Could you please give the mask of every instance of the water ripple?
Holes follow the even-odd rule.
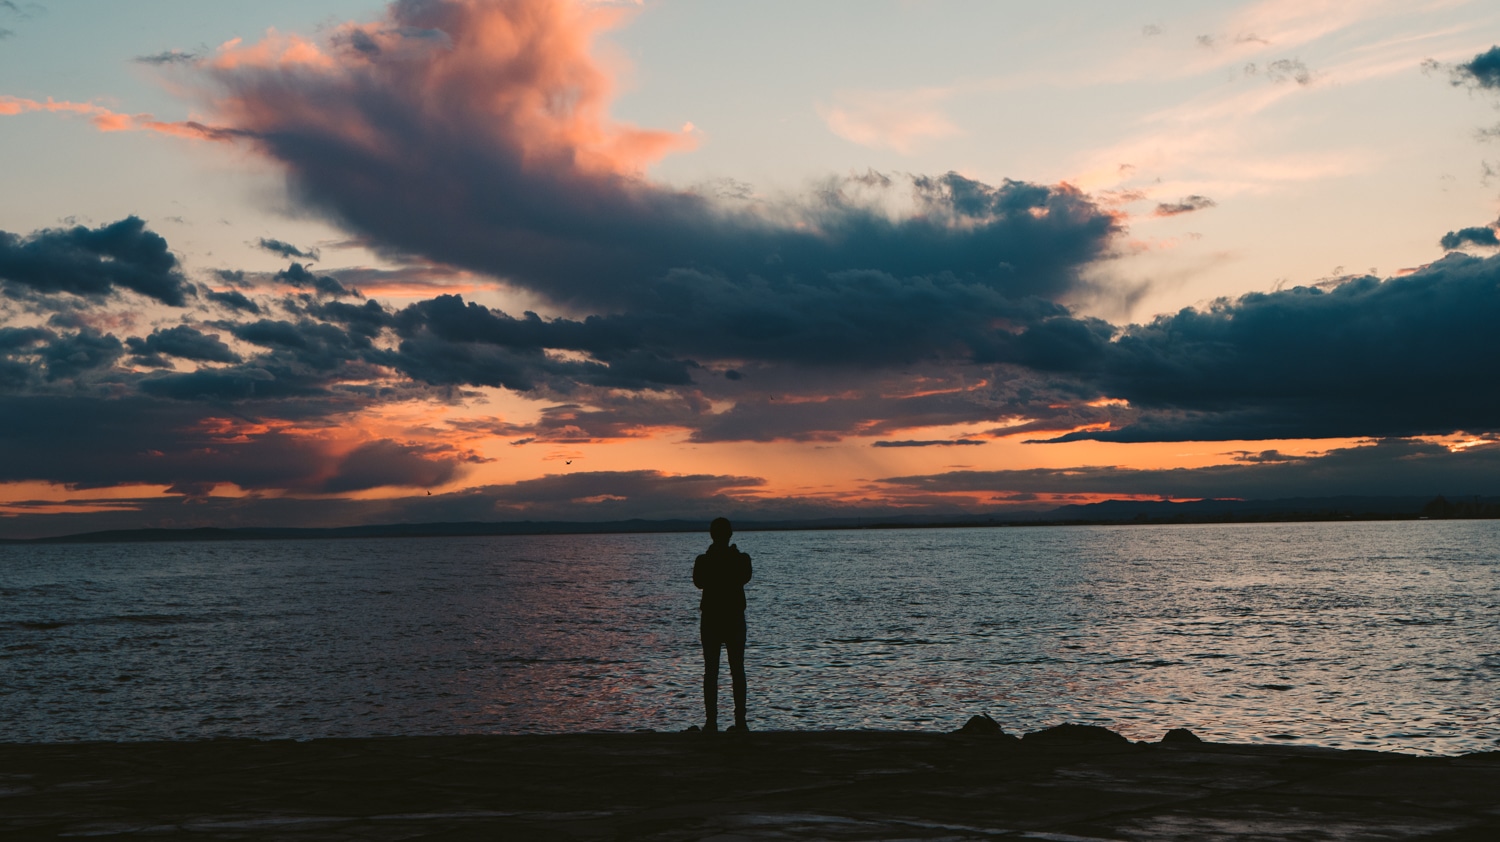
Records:
[[[1500,736],[1499,524],[1491,522],[1366,523],[765,533],[736,536],[755,559],[749,650],[754,725],[761,728],[950,728],[985,710],[1013,732],[1067,721],[1101,723],[1142,740],[1182,725],[1209,739],[1454,753],[1495,749]],[[0,720],[10,741],[538,732],[683,728],[701,715],[696,596],[688,576],[701,536],[644,535],[164,545],[0,547]]]

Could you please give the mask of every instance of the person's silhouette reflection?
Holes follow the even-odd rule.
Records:
[[[746,630],[744,585],[752,578],[751,557],[729,542],[733,527],[728,519],[721,517],[712,522],[709,529],[713,542],[707,551],[696,558],[693,570],[693,583],[702,590],[700,630],[704,659],[704,683],[705,731],[717,731],[718,678],[721,646],[727,650],[732,679],[735,708],[735,725],[731,730],[748,731],[746,715],[747,686],[744,665]]]

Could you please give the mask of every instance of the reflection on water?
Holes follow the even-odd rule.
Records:
[[[1185,725],[1207,739],[1456,753],[1494,749],[1500,736],[1500,521],[740,533],[735,540],[756,559],[749,593],[751,721],[755,729],[951,729],[984,710],[1014,733],[1067,721],[1100,723],[1142,740]],[[0,548],[0,741],[225,737],[286,737],[683,728],[701,715],[701,673],[691,561],[708,543],[706,534]]]

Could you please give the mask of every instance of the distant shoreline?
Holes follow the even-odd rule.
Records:
[[[1434,498],[1296,498],[1288,500],[1115,501],[1063,507],[1051,511],[1008,515],[847,517],[797,520],[735,520],[739,532],[1091,526],[1500,519],[1500,498],[1484,497],[1460,498],[1454,503],[1441,496]],[[662,534],[704,532],[706,524],[698,519],[636,520],[611,521],[536,521],[403,523],[337,527],[217,527],[121,529],[22,539],[0,539],[0,545],[17,545],[296,540],[628,534]]]

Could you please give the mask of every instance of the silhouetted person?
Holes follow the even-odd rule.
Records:
[[[752,578],[751,557],[729,542],[733,527],[728,519],[721,517],[712,522],[709,529],[713,542],[707,551],[696,558],[693,570],[694,585],[702,590],[700,632],[704,658],[704,685],[705,731],[717,731],[718,678],[721,646],[727,650],[732,679],[735,708],[735,730],[748,730],[746,715],[746,679],[744,665],[746,630],[744,585]]]

